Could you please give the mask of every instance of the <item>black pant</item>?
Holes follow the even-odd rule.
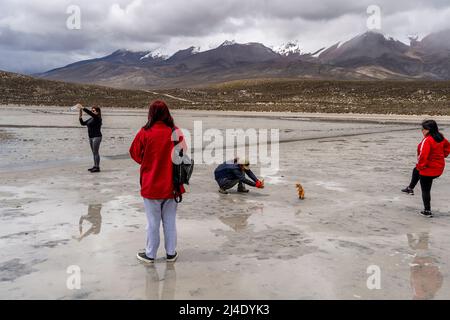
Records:
[[[238,189],[242,189],[244,188],[244,184],[238,180],[231,180],[225,179],[219,182],[218,180],[218,183],[221,189],[226,190],[233,188],[237,183],[238,185]]]
[[[439,177],[440,176],[422,176],[417,169],[418,168],[414,168],[410,185],[409,186],[410,189],[414,189],[418,182],[420,181],[420,183],[422,191],[422,197],[424,205],[425,210],[427,210],[431,211],[431,190],[433,182],[433,180]]]

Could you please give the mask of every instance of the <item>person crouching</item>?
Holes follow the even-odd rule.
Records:
[[[250,169],[250,164],[248,160],[244,158],[237,158],[232,161],[225,162],[217,167],[214,173],[215,179],[219,186],[219,192],[223,194],[228,194],[228,190],[238,185],[237,192],[247,193],[250,191],[244,187],[247,185],[261,189],[264,188],[264,182],[258,179]],[[250,179],[245,178],[247,174]]]

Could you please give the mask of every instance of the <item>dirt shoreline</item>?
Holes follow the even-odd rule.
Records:
[[[278,118],[281,120],[296,119],[332,121],[353,121],[385,123],[419,123],[425,119],[432,118],[439,122],[450,123],[450,116],[439,116],[426,114],[408,115],[403,114],[351,113],[322,113],[294,112],[286,111],[282,112],[272,111],[247,111],[225,110],[221,111],[212,109],[210,110],[194,110],[187,108],[185,109],[181,108],[171,111],[175,114],[185,115],[190,114],[198,116],[218,116],[227,117],[234,116],[239,117]],[[16,109],[23,110],[45,111],[51,113],[74,114],[69,108],[58,106],[31,106],[9,105],[0,105],[0,108],[8,109],[12,110]],[[147,108],[105,108],[105,111],[112,111],[121,116],[139,116],[147,112]]]

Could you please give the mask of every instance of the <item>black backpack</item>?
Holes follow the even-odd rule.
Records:
[[[184,184],[188,185],[194,168],[194,162],[188,155],[184,155],[183,148],[179,144],[180,142],[177,136],[177,139],[174,139],[174,152],[172,160],[173,160],[173,172],[174,198],[177,203],[182,202],[182,198],[181,187]],[[172,133],[175,133],[175,128],[172,128]]]

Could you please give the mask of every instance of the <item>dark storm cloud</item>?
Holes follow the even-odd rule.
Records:
[[[450,28],[450,2],[446,0],[359,0],[239,0],[154,0],[150,1],[138,0],[95,1],[89,0],[68,1],[64,0],[1,0],[0,23],[0,69],[28,72],[34,72],[72,62],[81,57],[91,57],[106,54],[118,48],[126,48],[136,50],[151,50],[159,48],[167,53],[171,53],[177,49],[194,45],[204,48],[218,44],[224,40],[233,38],[240,42],[255,41],[270,45],[276,45],[286,41],[298,39],[306,50],[310,51],[348,38],[366,30],[366,10],[369,5],[379,5],[382,11],[383,32],[403,40],[411,33],[425,34],[432,31]],[[81,30],[70,30],[66,28],[67,9],[70,4],[77,4],[81,9]]]

